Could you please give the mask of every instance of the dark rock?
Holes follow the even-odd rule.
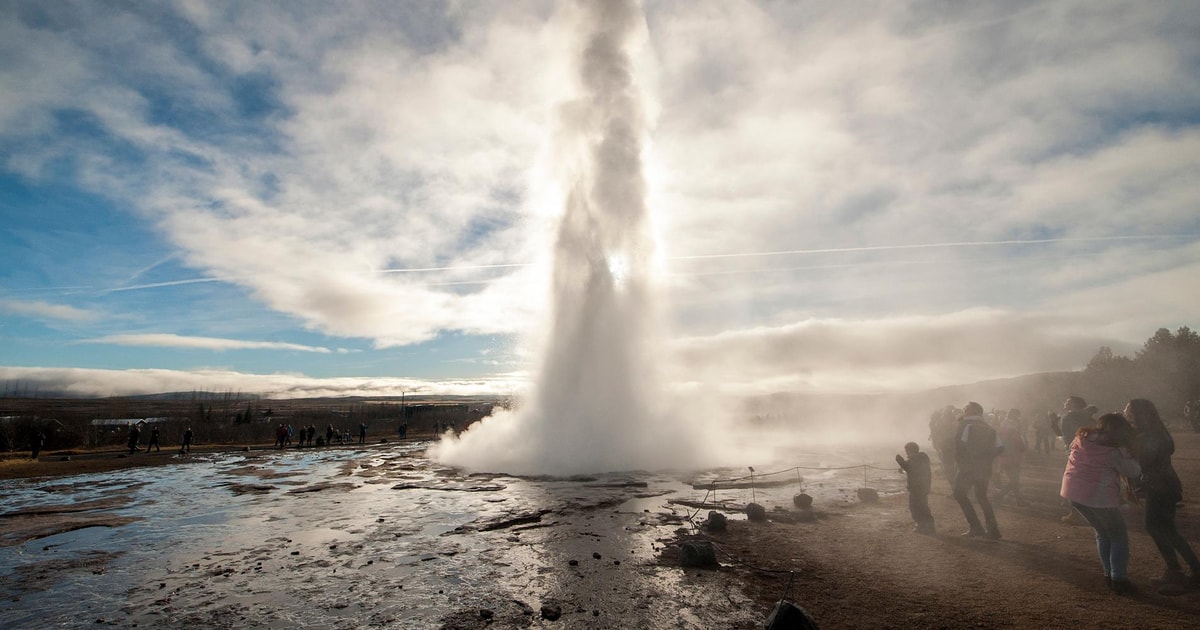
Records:
[[[817,520],[817,514],[811,509],[803,509],[796,511],[793,515],[794,521],[803,523],[814,522]]]
[[[568,561],[569,566],[576,566],[580,563],[576,560],[573,559]]]
[[[300,555],[300,552],[298,551],[292,551],[290,555],[296,556]]]
[[[879,503],[879,496],[877,491],[872,488],[865,487],[857,489],[857,496],[860,501],[864,503]]]
[[[805,493],[801,493],[794,496],[793,499],[794,506],[801,509],[806,509],[811,508],[813,501],[813,497]]]
[[[745,513],[750,521],[759,522],[767,521],[767,516],[766,509],[762,505],[755,503],[750,503],[745,506]]]
[[[596,552],[595,551],[592,555],[593,558],[596,559],[601,559],[602,557],[600,553]]]
[[[703,527],[707,531],[717,533],[727,531],[727,519],[722,513],[715,511],[710,511]]]
[[[715,550],[711,542],[704,541],[688,541],[681,544],[681,565],[685,567],[708,568],[715,568],[719,566],[715,555]]]
[[[551,603],[542,605],[540,612],[542,618],[551,621],[558,620],[562,614],[562,610],[560,605]]]
[[[494,616],[494,611],[487,609],[482,609],[478,612],[481,619],[487,620],[491,620]]]

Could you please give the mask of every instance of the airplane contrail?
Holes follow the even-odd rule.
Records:
[[[942,243],[934,243],[828,248],[717,254],[706,254],[670,257],[665,260],[689,260],[797,255],[832,253],[845,253],[926,249],[1043,244],[1073,242],[1094,242],[1193,238],[1197,235],[1141,235],[1135,236],[1085,237],[1070,237],[1043,239],[1030,239],[990,241],[969,241]]]

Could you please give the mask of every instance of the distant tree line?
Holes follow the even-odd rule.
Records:
[[[1133,357],[1117,355],[1107,346],[1101,347],[1088,363],[1083,372],[1083,382],[1087,390],[1104,393],[1104,397],[1118,400],[1127,400],[1131,398],[1146,398],[1152,400],[1166,419],[1180,418],[1185,402],[1200,400],[1200,335],[1183,325],[1173,333],[1165,328],[1159,328]]]

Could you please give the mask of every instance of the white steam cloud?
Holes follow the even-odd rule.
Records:
[[[695,449],[681,443],[680,415],[666,404],[659,367],[662,351],[659,309],[651,262],[654,254],[642,161],[643,144],[647,129],[640,94],[635,83],[630,50],[646,26],[638,2],[578,2],[575,7],[577,95],[559,108],[558,126],[553,139],[565,204],[554,247],[549,331],[532,395],[518,411],[490,417],[458,436],[447,436],[432,451],[440,462],[470,469],[526,474],[564,474],[681,466]]]

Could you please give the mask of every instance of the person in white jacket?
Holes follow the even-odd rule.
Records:
[[[1122,594],[1134,593],[1135,589],[1128,577],[1129,545],[1125,520],[1119,509],[1121,494],[1121,478],[1138,479],[1141,474],[1140,466],[1131,451],[1135,433],[1131,426],[1121,414],[1110,413],[1102,416],[1097,422],[1097,427],[1081,427],[1069,445],[1069,455],[1061,486],[1061,494],[1087,521],[1095,531],[1097,548],[1106,581],[1115,593]]]

